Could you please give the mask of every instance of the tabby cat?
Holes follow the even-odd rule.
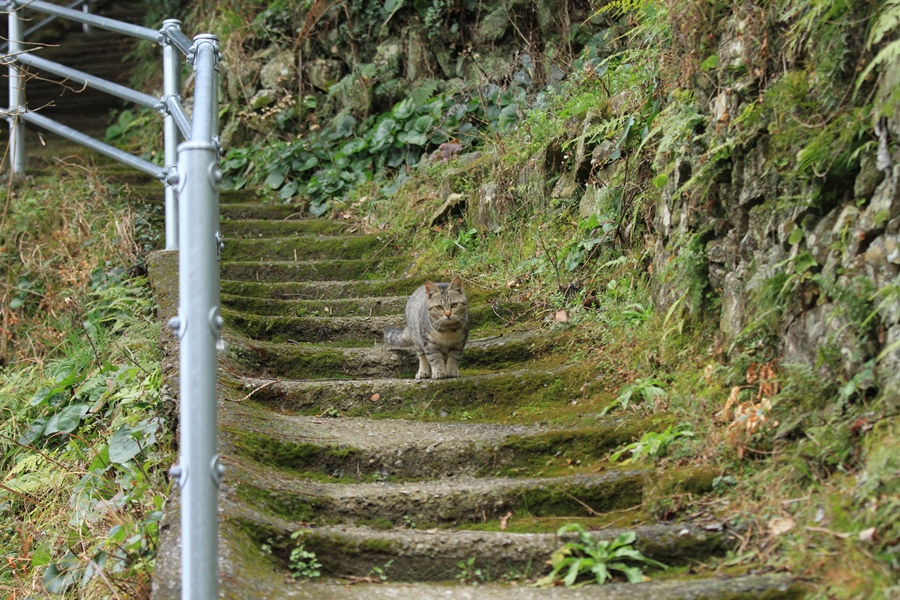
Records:
[[[468,338],[469,324],[467,301],[460,278],[456,277],[449,283],[437,283],[427,282],[411,295],[405,307],[406,327],[402,330],[390,328],[384,331],[384,342],[393,346],[414,347],[419,358],[419,367],[415,379],[425,379],[430,377],[434,379],[454,378],[459,376],[459,363]]]

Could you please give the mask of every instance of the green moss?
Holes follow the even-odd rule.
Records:
[[[225,428],[222,433],[228,436],[238,453],[268,466],[284,468],[299,472],[310,470],[333,472],[345,468],[355,461],[359,453],[359,449],[349,448],[326,448],[312,444],[280,441],[269,435],[244,431],[233,428]]]
[[[266,490],[241,482],[236,486],[238,498],[250,506],[277,516],[301,522],[314,521],[326,506],[326,502],[322,499],[309,495],[303,495],[292,492],[270,490]]]
[[[363,279],[367,277],[384,277],[388,275],[397,275],[403,272],[411,262],[411,258],[406,255],[382,259],[362,259],[295,262],[290,261],[272,262],[229,262],[222,265],[221,273],[222,279],[250,281],[264,280],[274,282],[289,282],[301,280],[310,281],[325,281]]]
[[[643,485],[640,474],[629,477],[622,477],[611,479],[608,485],[592,485],[551,484],[539,489],[530,490],[521,494],[521,503],[525,510],[536,516],[587,516],[605,512],[633,507],[640,504],[643,498]]]
[[[223,261],[303,260],[339,259],[359,259],[366,258],[385,249],[385,242],[382,238],[372,235],[364,236],[338,236],[332,237],[310,236],[282,238],[237,239],[227,242],[222,254]]]

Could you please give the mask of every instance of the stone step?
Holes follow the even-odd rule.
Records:
[[[291,300],[272,298],[234,295],[223,293],[221,297],[222,305],[231,310],[261,316],[293,316],[297,317],[314,316],[347,317],[371,317],[391,315],[402,315],[409,295],[401,296],[367,297],[341,299]]]
[[[233,192],[223,192],[220,207],[220,215],[223,220],[274,220],[279,221],[284,220],[301,221],[306,213],[303,207],[295,204],[267,204],[261,203],[256,199],[255,193],[251,190]],[[249,201],[251,198],[257,201]]]
[[[259,238],[318,235],[338,235],[353,230],[351,226],[341,221],[325,219],[299,219],[295,218],[291,220],[241,219],[223,219],[220,225],[221,232],[226,239],[227,244],[231,238]],[[244,211],[249,210],[243,206],[239,209],[233,209]]]
[[[275,563],[286,569],[292,549],[302,544],[305,550],[314,552],[326,577],[365,577],[391,560],[388,576],[392,581],[422,582],[455,581],[460,571],[460,564],[473,559],[476,566],[496,580],[525,576],[536,578],[549,570],[544,564],[565,543],[576,539],[574,535],[557,536],[553,533],[509,533],[502,531],[485,531],[401,529],[381,530],[365,527],[339,526],[310,527],[269,514],[245,503],[229,508],[228,513],[245,528],[257,544],[265,543],[271,549]],[[720,522],[706,528],[690,524],[663,524],[639,526],[629,530],[636,536],[633,546],[645,556],[669,566],[678,566],[725,552],[734,547],[737,540]],[[611,541],[626,530],[609,528],[591,533],[594,539]]]
[[[319,314],[304,316],[258,315],[232,309],[228,303],[224,303],[223,315],[229,327],[255,340],[288,343],[317,343],[325,341],[346,341],[360,344],[381,343],[385,327],[403,328],[405,324],[404,314],[405,298],[390,303],[395,309],[393,313],[368,316],[333,316],[328,306],[324,306]],[[470,305],[469,311],[470,327],[470,336],[488,330],[503,328],[498,333],[503,333],[513,325],[518,325],[517,329],[525,329],[533,316],[531,305],[516,303],[497,303],[493,305]],[[377,299],[369,299],[372,307]],[[301,310],[306,310],[305,306],[300,304]]]
[[[409,294],[381,296],[353,296],[349,288],[347,297],[303,299],[299,293],[292,298],[281,298],[273,297],[272,288],[256,287],[247,291],[258,291],[262,296],[244,296],[225,292],[222,296],[223,305],[233,310],[260,316],[348,316],[365,317],[396,314],[403,314]],[[490,309],[498,319],[511,325],[518,324],[534,316],[533,304],[522,302],[514,302],[504,299],[510,296],[498,291],[474,287],[467,284],[465,290],[471,312],[481,305]]]
[[[324,281],[381,278],[402,273],[412,265],[414,259],[410,256],[399,255],[384,258],[337,260],[303,261],[230,261],[222,264],[221,277],[226,280],[283,282],[306,281]]]
[[[715,577],[684,580],[664,580],[645,582],[640,584],[618,583],[577,588],[536,588],[523,585],[505,585],[494,583],[481,583],[477,585],[417,584],[392,583],[388,574],[388,582],[381,582],[375,573],[366,579],[297,582],[281,581],[275,575],[252,589],[245,583],[235,581],[232,585],[238,597],[295,600],[573,600],[796,600],[806,595],[801,586],[788,577],[778,574]],[[178,591],[173,589],[171,597],[176,599]]]
[[[405,417],[411,415],[432,415],[436,417],[454,412],[475,411],[483,407],[492,411],[507,410],[511,413],[520,407],[535,404],[560,405],[580,402],[602,383],[594,366],[581,363],[576,365],[549,367],[534,363],[527,368],[441,380],[422,380],[387,378],[299,381],[247,377],[235,381],[238,398],[250,394],[255,400],[276,410],[292,413],[321,414],[327,411],[350,416]]]
[[[381,343],[381,328],[377,328],[372,334],[375,338],[368,347],[346,347],[309,343],[277,343],[255,340],[252,336],[239,341],[226,335],[228,346],[236,349],[234,355],[245,368],[257,370],[263,377],[280,377],[292,379],[332,379],[370,377],[390,377],[413,378],[418,368],[418,359],[413,348],[394,348]],[[550,351],[558,340],[541,336],[533,332],[526,331],[472,340],[467,344],[461,364],[462,377],[467,377],[480,370],[510,368],[538,359]],[[369,324],[377,322],[388,323],[396,319],[389,317],[374,317],[366,320]],[[350,326],[359,327],[356,318],[334,318],[329,321],[353,321]],[[359,343],[360,337],[353,337],[350,342]],[[350,335],[360,335],[354,328]]]
[[[438,274],[438,276],[415,275],[410,277],[366,280],[298,281],[285,282],[241,281],[222,278],[222,292],[227,295],[260,298],[258,299],[291,301],[300,300],[309,300],[324,301],[401,296],[408,297],[415,289],[429,280],[449,280],[449,274]],[[509,290],[494,290],[480,287],[475,283],[466,281],[464,285],[470,302],[514,301],[519,298]]]
[[[518,514],[522,511],[533,517],[562,517],[566,519],[581,519],[612,511],[629,509],[641,505],[646,472],[641,470],[618,470],[595,475],[520,478],[498,477],[460,477],[401,483],[319,483],[303,478],[289,476],[282,471],[246,466],[233,457],[223,462],[235,476],[237,495],[243,502],[269,514],[294,521],[350,525],[378,523],[379,528],[398,527],[411,522],[420,527],[454,526],[498,521],[508,513]]]
[[[273,412],[252,401],[234,404],[222,419],[222,447],[224,453],[249,459],[263,465],[303,474],[321,473],[365,480],[471,476],[478,477],[507,473],[521,476],[544,472],[549,463],[566,465],[565,469],[573,469],[576,462],[600,459],[617,448],[638,439],[647,431],[664,429],[672,420],[666,415],[631,419],[604,417],[578,427],[539,425],[509,425],[473,422],[445,422],[292,415]],[[695,492],[708,485],[713,476],[706,473],[689,474],[683,470],[678,475],[678,484]]]
[[[222,257],[223,261],[235,260],[244,261],[289,261],[335,259],[350,259],[371,258],[383,255],[390,246],[390,241],[377,235],[362,235],[318,236],[304,235],[291,237],[271,237],[252,239],[226,239]]]

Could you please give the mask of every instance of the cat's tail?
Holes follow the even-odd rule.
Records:
[[[410,336],[408,328],[401,330],[394,328],[387,328],[384,332],[384,340],[386,344],[398,347],[410,347],[414,345]]]

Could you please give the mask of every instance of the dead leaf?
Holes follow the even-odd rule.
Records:
[[[774,536],[779,536],[793,529],[796,524],[793,518],[789,517],[775,517],[769,521],[768,526],[770,534]]]
[[[716,369],[716,365],[714,363],[710,363],[705,367],[704,372],[704,376],[707,386],[711,385],[711,381]]]
[[[381,399],[381,395],[378,393],[374,393],[370,398],[371,401],[373,402],[377,402]]]
[[[859,541],[866,543],[872,543],[877,541],[876,529],[873,527],[862,530],[858,533],[858,537]]]
[[[505,530],[507,528],[509,520],[511,519],[513,513],[511,511],[509,512],[508,512],[504,515],[500,517],[500,528],[501,530]]]
[[[563,309],[556,312],[555,318],[556,322],[561,323],[567,323],[569,320],[569,318],[566,310]]]

